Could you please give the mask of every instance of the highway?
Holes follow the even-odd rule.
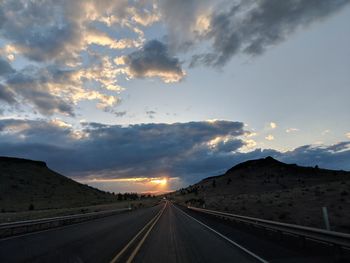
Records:
[[[199,223],[193,218],[192,218],[173,205],[169,204],[163,215],[150,235],[146,240],[139,252],[135,258],[135,262],[165,262],[169,263],[174,262],[261,262],[241,249],[226,240],[211,230]]]
[[[151,263],[164,262],[168,263],[177,262],[322,262],[330,262],[322,258],[317,258],[303,255],[293,250],[236,229],[226,223],[176,206],[169,202],[165,202],[154,207],[141,209],[116,215],[77,224],[0,240],[0,262],[70,262],[74,263],[91,262],[113,263],[122,262],[142,262]]]

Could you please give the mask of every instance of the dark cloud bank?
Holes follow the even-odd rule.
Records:
[[[282,161],[307,165],[338,169],[350,169],[349,158],[350,160],[350,142],[344,142],[328,147],[316,147],[309,145],[303,146],[289,152],[283,153],[273,150],[264,150],[258,149],[245,153],[238,150],[245,145],[242,135],[246,134],[243,123],[239,122],[220,121],[214,122],[197,122],[166,124],[141,124],[124,127],[117,125],[112,126],[95,123],[85,123],[82,130],[78,132],[69,127],[53,122],[8,119],[0,121],[0,155],[21,157],[46,161],[50,167],[68,175],[91,176],[111,177],[156,176],[167,174],[167,175],[180,177],[185,183],[193,183],[207,176],[219,174],[237,163],[250,159],[265,157],[270,155]],[[229,141],[216,143],[215,147],[207,143],[216,138],[229,136]]]
[[[161,78],[166,82],[172,82],[181,80],[184,76],[184,73],[181,67],[181,64],[178,58],[172,57],[169,53],[167,45],[157,40],[151,40],[146,43],[141,49],[133,52],[127,56],[126,55],[125,62],[129,69],[131,76],[138,78],[151,77],[157,76]]]
[[[283,41],[289,37],[294,32],[311,24],[325,19],[350,4],[349,0],[258,0],[217,1],[218,5],[213,7],[213,2],[205,0],[201,1],[190,0],[188,1],[179,1],[165,0],[160,2],[160,6],[165,20],[169,26],[171,42],[175,42],[176,48],[188,49],[188,47],[204,40],[209,41],[211,48],[201,54],[194,55],[192,61],[191,66],[201,64],[212,66],[223,66],[235,55],[239,53],[244,53],[250,55],[258,55],[263,53],[266,49]],[[208,29],[201,33],[189,32],[195,22],[195,18],[206,10],[211,10],[208,16],[210,23]],[[183,39],[184,34],[187,38]]]
[[[238,4],[234,4],[229,11],[219,12],[215,13],[212,18],[210,33],[206,36],[213,39],[213,48],[216,52],[211,54],[205,55],[204,59],[207,64],[222,65],[226,63],[232,56],[239,52],[243,52],[252,55],[258,55],[263,53],[267,48],[284,40],[292,33],[299,28],[308,26],[312,23],[323,19],[338,11],[350,2],[346,0],[262,0],[260,1],[243,1]]]

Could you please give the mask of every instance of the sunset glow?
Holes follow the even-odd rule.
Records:
[[[93,182],[132,182],[145,184],[148,183],[160,185],[166,185],[168,182],[168,180],[173,180],[178,178],[176,177],[169,178],[163,177],[150,177],[152,178],[144,177],[138,177],[134,178],[100,178],[86,179],[80,180],[78,181],[86,183]]]
[[[116,192],[131,192],[136,191],[142,193],[162,194],[163,193],[168,192],[176,188],[181,181],[179,177],[160,176],[158,177],[143,177],[121,178],[77,178],[75,179],[81,183],[87,184],[91,186],[105,189]]]
[[[166,186],[168,181],[167,178],[163,178],[161,179],[153,179],[149,182],[156,184],[165,186],[165,184]]]

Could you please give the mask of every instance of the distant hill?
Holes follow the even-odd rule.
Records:
[[[319,227],[323,227],[321,208],[325,205],[329,211],[331,220],[334,227],[343,231],[350,231],[350,172],[322,169],[317,167],[302,167],[295,164],[287,164],[270,157],[252,160],[238,164],[222,175],[207,178],[193,185],[171,194],[171,196],[180,202],[197,206],[204,206],[208,208],[250,216]]]
[[[114,195],[99,190],[79,183],[55,172],[49,169],[44,162],[16,158],[4,157],[0,157],[0,212],[10,212],[43,209],[64,208],[84,206],[111,202],[117,200]]]

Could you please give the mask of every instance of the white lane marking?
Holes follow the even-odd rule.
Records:
[[[265,260],[254,253],[245,248],[234,241],[230,239],[224,235],[218,232],[212,228],[202,222],[191,216],[186,213],[180,209],[173,205],[174,207],[185,215],[194,220],[200,224],[218,235],[230,243],[239,248],[248,254],[261,262],[266,263],[268,263],[269,262]]]

